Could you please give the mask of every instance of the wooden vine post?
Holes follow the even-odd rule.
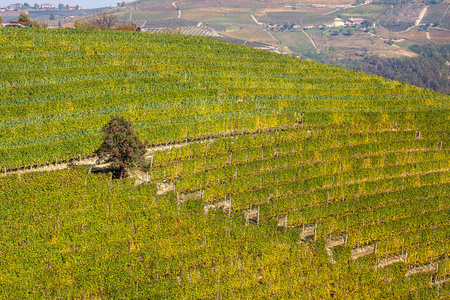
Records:
[[[260,215],[260,206],[258,206],[257,217],[257,225],[259,225]]]

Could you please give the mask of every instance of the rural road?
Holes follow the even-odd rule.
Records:
[[[181,12],[181,8],[180,10],[175,3],[176,2],[172,2],[172,4],[178,12],[178,14],[177,18],[181,18],[182,10]]]
[[[428,9],[428,6],[425,6],[423,10],[421,12],[419,16],[416,20],[415,22],[415,26],[416,26],[420,24]]]
[[[260,22],[253,16],[255,15],[251,15],[252,19],[254,20],[257,25],[262,25],[264,24]]]
[[[307,34],[303,29],[302,31],[310,40],[315,49],[316,49],[317,53],[320,53],[320,50],[317,46],[314,41],[311,37],[311,36]]]
[[[414,27],[419,25],[424,17],[428,9],[428,6],[425,6],[422,10],[418,17],[415,21],[414,25],[407,28],[406,30],[400,31],[397,33],[405,33],[410,31]]]

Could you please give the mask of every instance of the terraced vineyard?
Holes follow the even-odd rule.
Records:
[[[3,46],[0,61],[4,71],[0,75],[0,164],[6,174],[0,178],[0,227],[3,234],[0,249],[0,289],[2,297],[15,298],[201,298],[296,298],[315,299],[372,298],[411,299],[449,298],[450,182],[449,96],[364,74],[199,37],[121,32],[61,30],[0,30]],[[112,180],[110,174],[93,174],[89,166],[58,171],[8,175],[8,171],[91,156],[100,143],[99,130],[113,113],[131,118],[140,136],[154,145],[178,143],[178,147],[156,151],[148,154],[147,183],[135,187],[134,179]]]

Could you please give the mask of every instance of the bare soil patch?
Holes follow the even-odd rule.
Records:
[[[375,267],[376,269],[378,268],[382,268],[389,265],[399,262],[404,263],[406,263],[407,256],[406,252],[405,254],[393,254],[382,257],[377,259],[377,263]]]
[[[406,277],[409,276],[419,273],[432,272],[437,272],[438,264],[437,262],[433,263],[427,264],[420,266],[416,267],[416,266],[413,267],[408,270],[405,275]]]
[[[373,245],[368,245],[363,247],[359,247],[352,250],[351,251],[351,259],[354,260],[358,259],[358,258],[373,254],[375,253],[375,244],[371,244]]]
[[[174,182],[169,182],[165,183],[157,183],[156,185],[157,191],[157,195],[162,195],[170,192],[175,191],[175,186]]]
[[[202,199],[203,191],[201,190],[196,191],[191,193],[181,193],[178,195],[178,199],[180,203],[184,203],[190,200],[197,200]]]

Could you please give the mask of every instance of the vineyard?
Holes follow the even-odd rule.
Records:
[[[0,34],[2,72],[0,76],[0,204],[0,227],[3,234],[0,246],[0,292],[2,298],[43,298],[266,299],[380,299],[412,299],[449,298],[450,269],[450,155],[450,96],[366,74],[235,45],[208,38],[166,34],[105,31],[1,29]],[[9,172],[89,158],[101,142],[100,129],[112,115],[124,116],[133,122],[140,138],[149,140],[150,146],[177,145],[149,151],[145,168],[145,184],[135,185],[135,179],[115,180],[108,174],[95,172],[91,166],[80,166],[57,171],[13,174]]]

